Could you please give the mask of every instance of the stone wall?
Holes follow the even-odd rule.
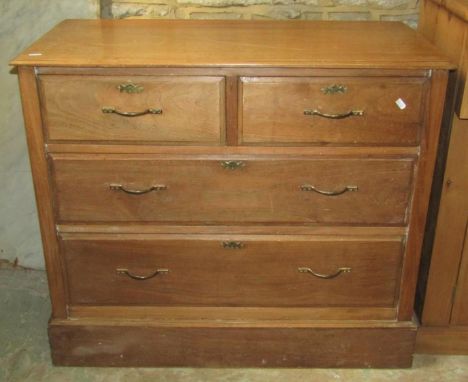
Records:
[[[415,29],[418,18],[418,0],[101,0],[102,12],[102,17],[107,18],[169,18],[192,19],[297,19],[320,20],[360,20],[403,21]]]

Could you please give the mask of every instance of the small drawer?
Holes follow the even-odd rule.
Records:
[[[41,99],[48,140],[126,141],[165,142],[219,144],[224,141],[224,81],[223,77],[165,76],[147,76],[125,77],[111,76],[41,75],[40,80]]]
[[[338,159],[319,159],[307,157],[300,159],[253,159],[249,158],[185,159],[156,159],[149,154],[122,158],[116,155],[55,155],[53,162],[53,178],[59,222],[95,221],[112,222],[184,222],[201,224],[236,223],[276,223],[365,224],[404,225],[412,186],[414,159],[358,159],[354,158]]]
[[[247,144],[320,144],[417,145],[419,141],[419,132],[422,125],[427,78],[382,78],[378,77],[366,78],[331,78],[245,77],[241,79],[240,114],[240,142]]]
[[[66,264],[70,304],[114,305],[217,306],[298,307],[329,306],[345,307],[355,306],[394,307],[401,272],[402,246],[401,238],[368,241],[355,238],[322,239],[317,237],[307,239],[284,236],[254,238],[250,236],[225,238],[205,237],[201,241],[195,238],[157,239],[151,234],[147,239],[131,240],[128,235],[96,239],[74,239],[71,235],[61,242]]]

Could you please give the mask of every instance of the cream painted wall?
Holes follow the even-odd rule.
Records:
[[[28,156],[24,130],[16,75],[7,63],[17,54],[63,19],[70,18],[97,18],[99,13],[99,0],[0,0],[0,168],[0,260],[18,261],[19,265],[34,268],[43,268],[44,266]]]

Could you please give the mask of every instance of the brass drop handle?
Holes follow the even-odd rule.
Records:
[[[140,281],[147,280],[153,278],[158,275],[167,273],[170,271],[167,269],[158,269],[156,270],[152,273],[146,276],[136,275],[130,272],[128,269],[124,268],[117,268],[116,270],[117,274],[125,275],[132,279]]]
[[[221,166],[225,169],[231,170],[235,170],[241,168],[245,166],[245,162],[241,161],[229,160],[225,161],[222,161],[220,162]]]
[[[353,185],[347,186],[340,190],[335,191],[331,191],[321,190],[316,187],[312,185],[306,184],[300,186],[300,190],[302,191],[311,192],[315,192],[322,195],[329,196],[336,196],[341,195],[347,192],[353,192],[358,191],[358,186]]]
[[[124,112],[120,111],[113,107],[102,107],[102,112],[106,114],[115,114],[126,117],[133,117],[142,116],[148,114],[155,114],[157,115],[162,114],[162,109],[150,108],[140,112]]]
[[[332,279],[337,277],[343,273],[349,273],[351,272],[351,268],[347,267],[338,268],[338,269],[335,273],[329,274],[323,274],[315,272],[310,268],[306,267],[301,267],[297,270],[301,273],[308,273],[316,277],[323,279]]]
[[[304,115],[311,116],[312,116],[316,115],[324,118],[333,119],[344,119],[349,117],[358,116],[363,116],[365,111],[361,110],[352,110],[348,112],[343,113],[333,114],[323,113],[316,109],[313,110],[304,110]]]
[[[133,195],[140,195],[148,193],[154,191],[162,191],[167,189],[167,186],[163,185],[154,185],[146,189],[140,190],[133,189],[129,189],[124,186],[120,184],[110,184],[109,187],[110,190],[119,191],[125,192],[125,193]]]

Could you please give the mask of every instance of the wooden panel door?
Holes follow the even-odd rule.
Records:
[[[452,297],[457,281],[468,216],[468,154],[466,147],[468,140],[468,121],[459,119],[455,116],[453,120],[448,157],[445,172],[433,248],[422,320],[423,325],[448,325],[451,320],[451,313],[457,309],[452,306],[453,302]],[[462,292],[456,294],[461,296]]]
[[[452,313],[451,323],[454,325],[468,325],[468,256],[468,225],[467,223],[464,239],[464,246],[462,254],[462,259],[460,268],[460,272],[457,284],[456,291]]]

